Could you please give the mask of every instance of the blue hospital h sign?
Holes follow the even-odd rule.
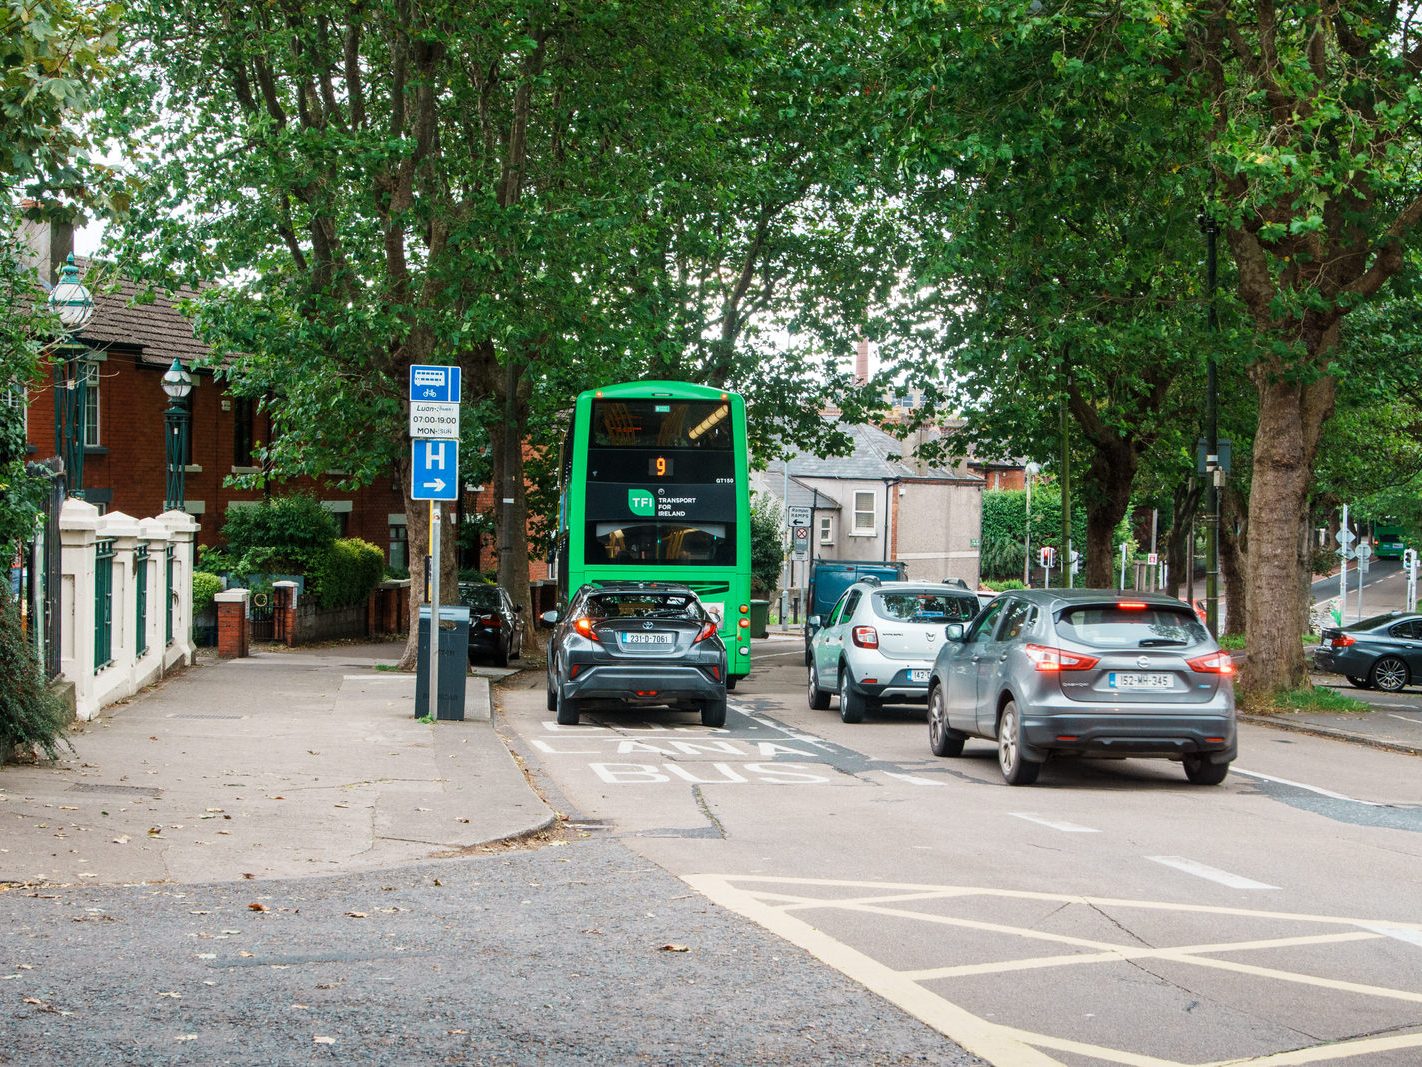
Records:
[[[449,501],[457,499],[458,489],[458,442],[454,440],[438,439],[418,439],[412,441],[411,484],[411,499]]]

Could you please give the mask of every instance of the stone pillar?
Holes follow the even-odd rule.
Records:
[[[161,674],[165,647],[165,576],[166,550],[169,543],[169,528],[154,517],[139,521],[139,543],[148,546],[148,560],[146,570],[137,576],[139,581],[147,583],[146,609],[146,634],[136,634],[138,648],[146,645],[146,650],[135,664],[134,688],[140,689],[154,681]]]
[[[195,560],[195,537],[200,527],[193,517],[177,510],[164,513],[157,518],[169,529],[169,538],[174,548],[174,571],[172,592],[175,599],[173,629],[173,642],[164,655],[164,667],[179,663],[190,666],[194,660],[195,650],[192,634],[193,617],[192,602],[192,584]],[[168,605],[164,604],[163,609],[166,613]]]
[[[218,654],[220,658],[241,658],[249,655],[248,606],[250,591],[246,589],[230,589],[215,595],[218,629]]]
[[[135,628],[136,618],[136,598],[135,557],[140,527],[134,518],[122,512],[110,512],[97,519],[95,539],[112,541],[114,553],[112,563],[110,646],[111,663],[99,673],[96,679],[95,699],[100,707],[131,694],[137,647]]]
[[[62,504],[59,521],[61,545],[60,646],[60,670],[64,678],[73,683],[76,715],[81,720],[91,720],[100,710],[94,695],[94,603],[96,530],[100,516],[96,507],[71,496]]]
[[[297,645],[297,614],[298,586],[296,582],[287,580],[273,582],[274,600],[274,636],[290,647]]]

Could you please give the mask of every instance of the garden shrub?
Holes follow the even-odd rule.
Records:
[[[347,607],[363,603],[371,592],[384,578],[385,557],[377,546],[358,538],[335,540],[320,554],[315,563],[307,572],[307,591],[321,607],[332,608]]]
[[[221,530],[225,546],[222,553],[205,553],[204,561],[214,566],[219,563],[232,574],[244,576],[257,572],[309,572],[338,536],[339,531],[335,518],[313,497],[303,493],[274,498],[249,507],[236,508],[229,513]]]
[[[201,571],[195,571],[192,577],[193,581],[192,608],[194,618],[202,614],[213,604],[216,594],[223,591],[223,583],[221,578],[217,575]]]
[[[35,746],[50,760],[57,758],[61,746],[73,749],[64,734],[67,715],[65,705],[45,684],[32,648],[23,631],[17,604],[10,596],[0,593],[0,756],[8,756],[16,746]]]

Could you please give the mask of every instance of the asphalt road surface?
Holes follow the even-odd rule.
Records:
[[[704,731],[690,714],[592,714],[577,728],[559,728],[545,710],[541,675],[503,696],[503,714],[519,749],[576,829],[590,840],[616,840],[707,899],[742,916],[986,1059],[1001,1064],[1342,1063],[1412,1066],[1422,1061],[1422,782],[1415,757],[1245,725],[1236,768],[1222,787],[1191,787],[1176,764],[1148,761],[1049,764],[1036,788],[1003,786],[990,745],[972,741],[958,760],[930,756],[922,711],[887,712],[854,726],[806,706],[798,639],[758,642],[756,672],[735,692],[726,730]]]

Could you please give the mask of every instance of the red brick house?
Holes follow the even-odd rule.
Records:
[[[94,317],[75,339],[89,350],[83,479],[84,498],[103,512],[121,511],[135,517],[155,516],[163,510],[166,482],[164,409],[169,405],[159,380],[175,358],[181,359],[193,376],[184,509],[200,523],[199,545],[217,544],[225,514],[233,507],[262,499],[264,491],[232,488],[223,484],[230,475],[257,472],[254,444],[271,438],[270,420],[253,401],[234,396],[211,372],[195,365],[210,355],[207,346],[195,337],[191,322],[179,312],[173,300],[161,295],[151,302],[137,303],[138,285],[120,278],[111,292],[94,291]],[[344,536],[362,538],[382,548],[394,569],[407,568],[403,487],[392,477],[355,492],[338,489],[332,480],[295,479],[274,487],[273,492],[310,491],[333,514]],[[53,379],[45,377],[26,388],[27,436],[35,460],[57,455]],[[26,232],[41,278],[52,285],[72,247],[72,230],[65,224],[30,224]],[[88,262],[76,260],[82,275],[88,272]],[[196,294],[186,289],[176,299]]]

